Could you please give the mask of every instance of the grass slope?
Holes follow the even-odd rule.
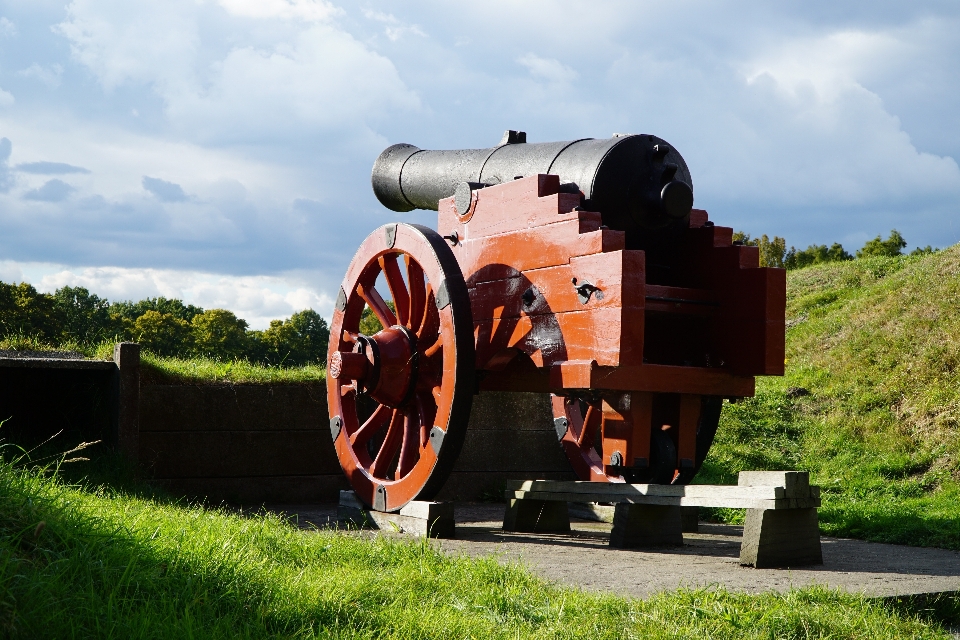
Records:
[[[527,638],[654,638],[677,637],[749,638],[935,638],[950,637],[936,624],[858,597],[817,589],[753,596],[732,594],[719,590],[686,590],[662,594],[645,602],[563,588],[538,579],[517,565],[505,566],[494,560],[444,556],[433,544],[326,531],[302,532],[273,516],[250,517],[182,505],[142,490],[70,485],[50,476],[4,463],[0,465],[0,636],[33,638]]]
[[[746,469],[807,469],[824,489],[824,505],[820,512],[821,527],[829,533],[881,541],[960,549],[960,249],[960,245],[928,256],[866,259],[807,268],[788,273],[787,376],[758,379],[757,397],[725,408],[718,439],[697,482],[735,482],[736,472]],[[808,390],[810,395],[797,395],[795,388]],[[735,518],[736,514],[719,512],[720,517]]]

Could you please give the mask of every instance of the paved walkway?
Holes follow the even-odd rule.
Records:
[[[572,534],[535,534],[502,532],[503,504],[457,504],[457,539],[437,541],[444,551],[472,556],[493,554],[505,561],[520,561],[545,578],[590,590],[607,591],[643,597],[674,588],[721,585],[731,591],[759,592],[818,584],[873,596],[890,596],[960,591],[960,552],[874,543],[838,538],[822,537],[824,566],[793,569],[755,569],[738,565],[741,527],[701,523],[699,533],[684,535],[684,547],[659,550],[612,550],[607,544],[611,524],[572,519]],[[336,505],[285,505],[272,508],[296,517],[302,526],[329,526],[336,522]]]

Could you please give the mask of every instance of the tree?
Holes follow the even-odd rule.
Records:
[[[114,336],[123,331],[122,324],[111,317],[109,301],[89,292],[86,288],[65,286],[57,289],[54,295],[55,305],[63,319],[63,331],[64,337],[83,343],[95,343]]]
[[[4,335],[21,334],[56,343],[62,339],[65,318],[51,295],[39,293],[31,284],[23,282],[15,285],[0,282],[0,330]]]
[[[143,347],[160,356],[176,356],[190,352],[193,342],[192,328],[189,323],[168,313],[162,314],[153,310],[149,310],[137,318],[131,331],[133,339]]]
[[[788,269],[796,269],[817,264],[850,260],[854,258],[843,247],[840,243],[834,243],[829,247],[822,245],[811,245],[805,250],[797,250],[791,246],[790,250],[786,252],[784,260],[784,266]]]
[[[195,316],[205,312],[202,308],[191,305],[185,305],[180,299],[169,299],[161,296],[156,298],[148,298],[135,302],[127,301],[112,303],[110,312],[128,319],[134,321],[148,310],[152,310],[162,314],[168,314],[190,323]]]
[[[752,239],[748,233],[737,231],[733,234],[733,241],[741,243],[745,245],[759,247],[760,267],[769,267],[784,268],[784,262],[786,251],[785,239],[775,235],[771,241],[765,233],[760,238]]]
[[[311,308],[293,314],[289,320],[272,320],[269,328],[261,332],[250,332],[251,337],[258,346],[254,349],[257,358],[269,364],[294,366],[311,363],[324,362],[329,339],[329,329],[325,320]]]
[[[312,362],[325,362],[330,335],[330,331],[326,322],[318,313],[311,309],[308,309],[292,314],[289,323],[295,328],[303,343],[303,349],[302,353],[303,363]]]
[[[191,322],[195,353],[201,356],[226,360],[238,359],[247,353],[249,342],[246,331],[248,325],[246,321],[238,318],[232,312],[221,309],[213,309],[194,316]]]
[[[864,247],[856,252],[857,258],[872,257],[878,256],[893,257],[902,255],[902,250],[907,246],[907,242],[897,230],[892,229],[887,240],[882,240],[879,235],[875,238],[867,242]]]

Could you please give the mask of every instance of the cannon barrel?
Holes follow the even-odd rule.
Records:
[[[383,151],[374,164],[372,175],[373,190],[382,204],[392,210],[437,209],[439,200],[454,195],[459,185],[466,182],[473,188],[493,185],[536,174],[557,174],[562,184],[561,191],[582,191],[584,208],[600,212],[605,226],[627,232],[629,237],[647,236],[651,231],[676,229],[685,225],[693,204],[692,180],[684,159],[674,148],[656,136],[616,134],[610,139],[581,139],[561,142],[527,143],[525,132],[507,131],[498,146],[485,149],[427,151],[408,144],[396,144]]]

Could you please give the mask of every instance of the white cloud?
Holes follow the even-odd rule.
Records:
[[[385,24],[384,33],[390,41],[395,42],[399,40],[407,33],[423,38],[429,37],[417,24],[407,24],[398,19],[395,15],[364,8],[361,13],[368,19]]]
[[[196,15],[199,5],[191,0],[169,0],[165,2],[128,2],[124,0],[75,0],[66,7],[67,20],[55,26],[54,31],[69,40],[73,57],[92,70],[106,90],[112,90],[126,82],[156,84],[162,91],[171,91],[196,82],[192,72],[192,64],[200,44]]]
[[[263,19],[268,18],[276,18],[290,20],[301,20],[311,22],[325,21],[340,13],[338,9],[329,3],[318,0],[219,0],[219,4],[230,13],[238,16]]]
[[[63,69],[61,65],[57,64],[50,65],[49,67],[43,67],[37,63],[33,63],[28,67],[17,72],[17,76],[33,78],[50,88],[55,88],[60,86]]]
[[[574,81],[578,76],[576,71],[555,59],[541,57],[533,53],[527,53],[517,59],[517,62],[526,67],[532,76],[556,83],[568,83]]]
[[[291,24],[264,31],[210,14],[207,5],[189,0],[156,0],[132,3],[121,0],[75,0],[68,8],[68,19],[55,28],[69,40],[74,57],[92,70],[107,90],[128,83],[146,83],[163,100],[167,117],[181,137],[205,144],[257,143],[302,140],[309,132],[322,132],[355,141],[368,135],[369,122],[400,110],[419,109],[419,98],[403,84],[393,64],[328,20],[338,12],[328,3],[305,0],[223,0],[220,4],[233,16],[289,19]]]
[[[334,301],[330,296],[317,291],[310,283],[306,274],[289,274],[277,276],[234,276],[205,272],[158,269],[146,269],[103,267],[78,268],[48,263],[19,263],[4,260],[0,265],[0,280],[8,282],[27,280],[41,291],[50,292],[64,286],[81,286],[100,296],[112,301],[135,300],[160,296],[180,299],[187,303],[208,309],[221,308],[230,310],[247,321],[253,329],[265,329],[272,319],[285,318],[300,310],[311,308],[329,320]]]
[[[10,37],[14,37],[18,34],[18,30],[15,23],[14,23],[5,17],[0,17],[0,36]]]
[[[0,107],[8,107],[12,106],[15,102],[14,96],[10,93],[0,88]]]

